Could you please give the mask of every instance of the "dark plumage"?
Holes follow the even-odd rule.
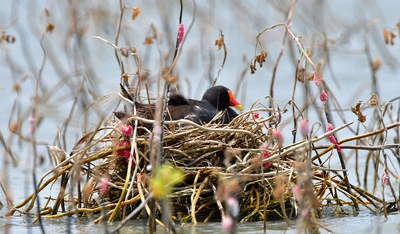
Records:
[[[243,110],[242,106],[235,100],[231,91],[227,88],[223,86],[215,86],[213,87],[208,89],[204,94],[202,98],[202,102],[206,102],[212,105],[217,113],[223,110],[224,114],[220,119],[220,123],[221,122],[225,124],[228,123],[234,118],[238,115],[237,114],[231,107],[231,106],[236,108],[240,110]],[[213,118],[215,115],[211,117]]]
[[[225,113],[215,121],[225,124],[229,123],[238,114],[229,106],[232,106],[242,111],[241,105],[234,99],[231,91],[227,88],[223,86],[214,86],[206,91],[201,101],[185,98],[182,94],[176,93],[171,93],[168,108],[167,120],[188,119],[198,124],[205,124],[210,122],[218,112],[222,111]],[[148,119],[153,119],[153,113],[155,113],[155,108],[154,104],[149,105],[137,103],[136,106],[138,111],[138,115]],[[127,118],[126,114],[121,112],[114,112],[115,116],[122,120]],[[123,90],[123,95],[126,96],[127,92],[121,86]],[[150,112],[150,105],[152,110]],[[127,98],[131,99],[130,96]]]

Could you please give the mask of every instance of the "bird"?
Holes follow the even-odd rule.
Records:
[[[210,123],[218,113],[222,111],[224,113],[217,119],[213,121],[217,123],[227,124],[238,115],[231,107],[237,108],[239,110],[243,110],[242,106],[235,100],[231,91],[227,87],[219,85],[220,86],[214,86],[208,89],[204,94],[201,100],[188,99],[181,94],[176,92],[171,93],[168,105],[168,112],[165,120],[171,120],[188,119],[200,125]],[[153,115],[155,112],[155,105],[153,104],[136,103],[137,115],[149,119],[153,119]],[[114,115],[121,120],[127,119],[130,115],[123,112],[114,112]],[[129,95],[127,98],[132,99],[129,94],[121,84],[121,88],[123,96]]]

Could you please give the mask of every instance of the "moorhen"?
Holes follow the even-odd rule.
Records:
[[[223,111],[223,115],[214,122],[225,124],[229,123],[229,122],[238,115],[230,106],[232,106],[240,110],[243,110],[242,106],[235,100],[230,90],[223,86],[215,86],[208,89],[203,96],[201,101],[185,98],[182,94],[176,93],[171,93],[168,105],[168,111],[166,120],[188,119],[198,124],[205,124],[210,122],[218,112]],[[153,119],[152,113],[155,113],[155,108],[154,104],[149,105],[142,103],[136,103],[136,106],[138,115],[147,119]],[[128,116],[122,112],[114,112],[114,115],[122,121],[126,120]],[[151,105],[152,111],[149,110]],[[125,91],[121,85],[123,92]]]

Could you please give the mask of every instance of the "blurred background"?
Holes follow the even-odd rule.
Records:
[[[125,72],[130,73],[129,83],[135,85],[138,77],[147,84],[154,97],[161,92],[157,83],[163,68],[171,66],[178,27],[180,6],[179,1],[75,1],[2,1],[0,11],[0,97],[1,103],[0,130],[3,138],[0,180],[10,193],[14,204],[19,203],[33,191],[32,180],[33,150],[39,155],[37,173],[39,177],[51,168],[51,159],[46,147],[56,145],[68,152],[82,135],[94,128],[102,116],[112,118],[111,111],[121,108],[117,94],[121,77],[121,71],[114,48],[106,40],[124,50],[128,56],[123,58]],[[262,51],[255,38],[264,29],[282,23],[288,24],[292,32],[307,50],[330,91],[329,97],[337,100],[330,102],[334,127],[346,122],[357,121],[357,117],[349,110],[360,100],[367,102],[372,93],[376,93],[381,103],[397,98],[400,85],[399,65],[400,53],[399,28],[400,6],[396,0],[379,1],[375,0],[343,1],[304,0],[298,1],[276,0],[252,1],[197,1],[183,0],[183,22],[185,29],[185,36],[179,58],[172,73],[178,77],[176,85],[180,92],[190,98],[199,99],[217,76],[224,59],[224,50],[214,44],[222,29],[227,55],[217,82],[230,88],[246,111],[259,99],[255,107],[271,105],[266,96],[273,94],[274,103],[281,108],[292,109],[287,104],[292,98],[299,107],[318,99],[319,91],[312,81],[312,67],[302,59],[299,63],[297,74],[296,67],[301,55],[296,43],[282,26],[267,30],[259,38],[262,47],[268,54],[261,68],[257,62],[255,74],[250,73],[250,64],[254,64],[254,57]],[[326,122],[319,114],[323,108],[322,102],[313,102],[305,112],[311,123],[319,121],[325,126]],[[282,114],[282,129],[285,143],[292,143],[292,112]],[[363,169],[359,169],[360,179],[355,176],[354,158],[345,152],[350,170],[350,181],[361,186],[367,178]],[[367,116],[366,129],[372,129],[376,126],[372,116],[373,108],[363,112]],[[19,219],[0,220],[0,224],[10,222],[23,232],[28,231]],[[7,203],[4,192],[0,192],[0,200],[4,206],[0,211],[1,216],[7,211]],[[37,148],[33,149],[30,142],[32,125],[36,125],[34,134]],[[398,101],[394,103],[393,115],[388,120],[397,118],[399,106]],[[348,130],[337,133],[339,139],[351,136],[352,132]],[[332,168],[339,165],[336,159],[332,159]],[[388,32],[388,43],[385,43],[384,29]],[[390,135],[389,141],[393,143],[394,136]],[[133,57],[130,52],[136,52],[137,58]],[[325,132],[323,126],[317,134]],[[376,217],[366,221],[369,225]],[[297,78],[297,85],[293,95],[294,85]],[[335,107],[344,112],[334,112]],[[266,118],[269,113],[260,113]],[[49,191],[54,197],[57,192]],[[198,227],[195,233],[202,233]]]

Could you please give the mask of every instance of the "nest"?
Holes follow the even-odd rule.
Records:
[[[121,134],[121,121],[110,121],[99,124],[96,130],[87,134],[78,141],[70,155],[56,147],[49,147],[56,163],[53,169],[43,176],[38,185],[38,193],[55,181],[60,180],[60,192],[57,198],[46,197],[48,203],[40,209],[40,214],[48,219],[74,214],[82,216],[103,212],[94,222],[107,218],[110,220],[123,218],[145,202],[151,192],[148,181],[153,175],[152,170],[149,166],[154,159],[162,163],[168,162],[169,167],[177,169],[184,174],[163,200],[168,201],[170,217],[175,221],[180,222],[219,220],[228,213],[236,212],[225,205],[228,198],[232,197],[238,200],[240,222],[296,217],[299,208],[314,207],[317,213],[324,202],[335,202],[339,205],[347,203],[337,196],[339,192],[353,201],[348,203],[354,206],[361,204],[370,209],[369,203],[378,208],[382,201],[365,191],[350,184],[344,183],[341,169],[331,169],[321,166],[320,156],[327,152],[332,152],[333,146],[311,158],[312,145],[330,134],[317,136],[283,147],[279,138],[272,137],[270,126],[276,126],[275,118],[254,117],[255,111],[272,111],[269,109],[251,110],[236,117],[229,125],[210,124],[199,126],[187,120],[166,122],[165,126],[162,158],[154,158],[158,153],[150,129],[136,128],[144,130],[142,134],[128,137]],[[12,209],[10,216],[16,211],[27,213],[33,208],[36,196],[33,194],[24,201]],[[101,181],[108,177],[108,190],[101,191]],[[151,212],[148,206],[134,216],[141,217]],[[157,217],[167,208],[162,209],[157,200],[155,210]],[[131,145],[122,145],[129,139],[133,140]],[[152,122],[135,116],[134,120]],[[331,131],[333,133],[345,127],[345,125]],[[19,209],[31,202],[23,212]],[[128,161],[124,156],[134,155]]]

